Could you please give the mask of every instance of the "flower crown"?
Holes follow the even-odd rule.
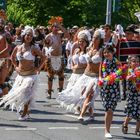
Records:
[[[47,22],[51,25],[53,25],[58,23],[62,23],[63,22],[63,18],[59,16],[54,17],[56,16],[52,16],[50,20]]]

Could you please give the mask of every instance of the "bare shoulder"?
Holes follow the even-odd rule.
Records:
[[[17,50],[21,50],[22,46],[23,45],[18,45],[13,49]]]

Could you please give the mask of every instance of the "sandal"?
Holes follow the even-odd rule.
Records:
[[[135,132],[136,135],[139,136],[140,136],[140,131],[136,129]]]
[[[122,126],[122,130],[123,134],[127,134],[128,130],[128,126],[127,126],[123,124]]]
[[[63,88],[57,88],[59,92],[62,92]]]
[[[48,94],[47,98],[50,99],[51,99],[51,97],[53,90],[49,89],[51,90],[47,90]]]

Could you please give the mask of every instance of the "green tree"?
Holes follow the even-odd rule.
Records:
[[[120,1],[119,6],[120,6],[119,10],[114,12],[112,15],[112,23],[113,25],[117,23],[124,25],[122,26],[128,26],[126,25],[134,23],[138,24],[139,22],[137,18],[134,14],[135,12],[140,11],[140,1],[138,0],[132,0],[134,1],[130,0],[120,0],[119,3]]]
[[[91,26],[97,26],[101,24],[105,24],[106,12],[106,4],[107,0],[56,0],[7,0],[7,13],[8,19],[17,25],[21,24],[20,23],[32,25],[34,26],[39,25],[47,25],[49,20],[51,16],[62,16],[64,19],[64,25],[67,26],[79,25],[80,26],[86,25]],[[112,13],[112,23],[113,27],[116,23],[119,23],[125,26],[131,23],[139,23],[138,19],[134,15],[135,12],[140,11],[140,1],[138,0],[119,0],[119,10]]]

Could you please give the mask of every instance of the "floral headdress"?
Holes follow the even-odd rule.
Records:
[[[27,24],[21,34],[23,36],[29,32],[29,31],[33,33],[34,33],[33,25],[32,27],[28,25]]]
[[[47,22],[51,25],[53,25],[59,23],[59,24],[63,22],[63,18],[59,16],[52,16],[50,20]]]

